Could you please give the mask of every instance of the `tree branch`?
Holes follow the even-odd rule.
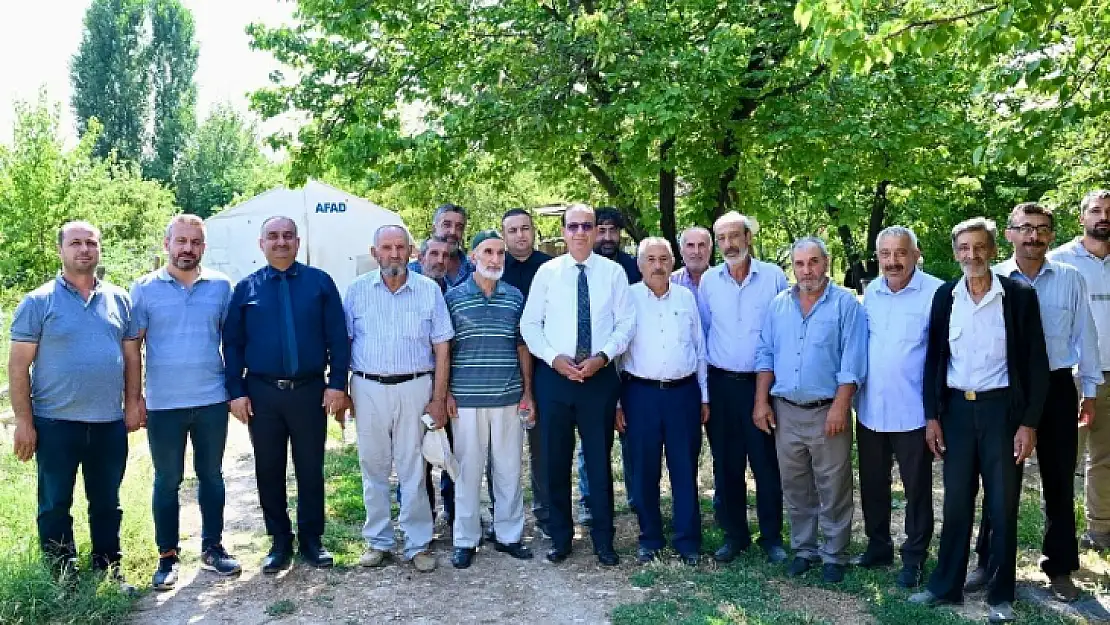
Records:
[[[907,31],[917,28],[929,28],[952,23],[969,19],[988,12],[994,11],[1000,8],[1001,4],[994,4],[962,14],[912,22],[885,37],[887,41]]]

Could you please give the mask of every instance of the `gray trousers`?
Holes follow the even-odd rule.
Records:
[[[848,562],[847,548],[850,542],[853,511],[853,478],[851,462],[852,428],[849,422],[843,432],[832,438],[825,437],[825,427],[829,406],[809,409],[797,407],[777,398],[772,398],[777,424],[775,439],[785,505],[790,519],[791,545],[796,557],[844,565]],[[818,527],[825,538],[823,544],[818,545]]]

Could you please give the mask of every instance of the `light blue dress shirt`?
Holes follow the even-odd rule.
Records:
[[[803,316],[798,298],[798,286],[778,294],[769,305],[759,338],[755,369],[760,372],[771,371],[775,377],[770,394],[791,402],[803,404],[833,398],[839,386],[849,384],[861,385],[865,380],[867,368],[867,319],[863,308],[852,292],[830,282],[807,316]]]
[[[706,334],[707,365],[735,372],[753,372],[756,366],[756,351],[767,311],[776,295],[787,289],[788,285],[784,272],[776,265],[752,258],[749,272],[742,284],[738,284],[729,271],[726,262],[707,270],[700,280],[698,301],[703,330]]]
[[[1098,338],[1084,278],[1077,269],[1067,264],[1046,260],[1038,275],[1031,280],[1021,272],[1013,257],[993,267],[995,273],[1029,284],[1036,290],[1043,325],[1050,370],[1077,368],[1083,398],[1095,398],[1097,393],[1097,386],[1103,382],[1100,360]]]
[[[923,377],[928,338],[929,322],[933,296],[943,281],[916,268],[905,288],[897,292],[891,291],[885,277],[872,281],[865,290],[863,302],[868,324],[868,373],[858,395],[858,419],[868,429],[879,432],[906,432],[925,427],[923,400]]]

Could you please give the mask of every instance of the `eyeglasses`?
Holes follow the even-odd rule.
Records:
[[[596,224],[589,222],[572,222],[565,225],[565,229],[572,233],[583,232],[589,232],[593,230]]]
[[[1035,226],[1028,224],[1024,224],[1019,226],[1008,226],[1007,229],[1011,231],[1016,231],[1023,235],[1027,235],[1035,233],[1039,235],[1046,235],[1052,233],[1054,230],[1052,226],[1048,225],[1041,225]]]

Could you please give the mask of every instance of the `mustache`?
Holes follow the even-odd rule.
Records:
[[[896,264],[894,265],[885,265],[882,267],[883,271],[890,272],[899,272],[904,270],[905,266],[901,264]]]
[[[650,274],[653,276],[661,276],[668,275],[666,271],[660,270],[655,270]]]

